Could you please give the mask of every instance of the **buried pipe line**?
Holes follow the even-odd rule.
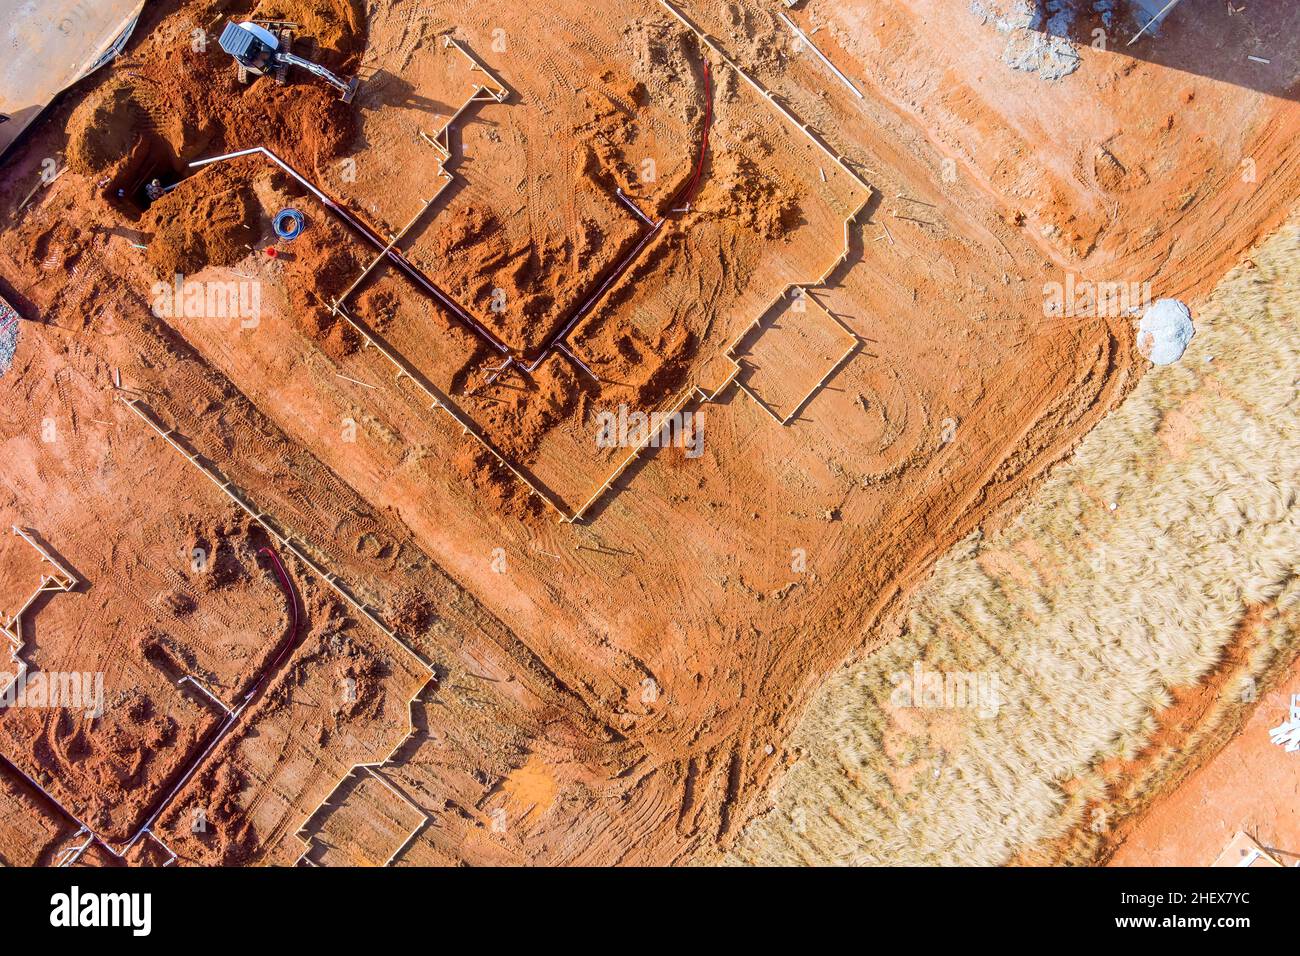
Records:
[[[297,643],[300,622],[299,603],[288,574],[278,556],[268,546],[259,550],[270,557],[290,604],[291,628],[282,650],[273,662],[262,674],[239,706],[232,710],[226,707],[226,717],[216,729],[207,745],[183,772],[175,785],[160,799],[143,824],[127,842],[116,848],[82,821],[28,774],[1,753],[0,761],[21,776],[80,828],[78,836],[84,833],[89,835],[86,843],[70,852],[65,851],[59,865],[67,865],[79,858],[92,843],[96,843],[120,860],[146,835],[152,837],[171,857],[164,866],[176,863],[176,853],[151,830],[153,826],[168,808],[175,797],[190,781],[209,756],[223,740]],[[221,703],[209,693],[214,701]]]
[[[206,746],[184,771],[177,782],[158,803],[139,830],[122,848],[121,853],[114,851],[120,859],[145,834],[151,835],[171,853],[171,849],[154,835],[151,828],[168,808],[175,797],[190,781],[207,759],[238,721],[257,695],[264,687],[290,651],[296,646],[299,627],[298,600],[287,573],[277,555],[268,547],[262,547],[258,553],[269,554],[291,605],[291,630],[280,653],[270,666],[266,668],[240,704],[233,710],[228,710],[225,720],[219,725]]]
[[[543,350],[535,362],[521,366],[531,374],[543,363],[558,346],[563,344],[574,327],[586,315],[639,256],[644,247],[660,232],[666,220],[660,219],[646,233],[624,260],[578,308],[571,319]]]
[[[622,202],[641,220],[649,226],[654,226],[655,222],[648,217],[634,204],[627,198],[621,187],[616,187],[616,196]]]
[[[140,828],[119,849],[97,833],[29,774],[1,752],[0,766],[7,767],[24,780],[78,827],[73,839],[86,835],[84,844],[64,849],[57,858],[57,865],[63,867],[77,861],[93,842],[120,861],[145,835],[150,837],[170,856],[163,866],[170,866],[178,860],[177,853],[151,830],[176,796],[193,778],[202,765],[224,739],[295,646],[300,628],[300,602],[283,563],[271,548],[265,546],[259,550],[271,558],[281,585],[290,603],[291,629],[283,647],[271,665],[265,669],[245,698],[233,711],[229,709],[191,677],[192,682],[226,710],[226,717],[216,728],[206,746],[186,768],[178,780],[157,803]],[[240,502],[229,490],[177,444],[170,431],[162,429],[134,404],[135,400],[126,400],[126,404],[156,430],[163,438],[212,479],[235,501]],[[324,573],[325,579],[334,589],[347,596],[332,576]],[[75,580],[74,576],[53,559],[48,558],[59,570]],[[319,574],[323,572],[299,553],[300,559]],[[253,515],[276,538],[280,534],[267,526],[263,519]],[[287,540],[283,544],[292,552],[297,552]],[[367,613],[373,623],[380,623]],[[396,637],[380,624],[391,637]],[[15,527],[24,538],[29,537]],[[248,507],[240,505],[253,516]]]
[[[264,155],[299,183],[332,212],[384,254],[409,278],[423,288],[459,320],[469,326],[499,352],[509,354],[508,347],[399,252],[393,248],[364,223],[327,195],[269,149],[260,146],[189,163],[191,169],[256,154]]]
[[[688,207],[699,185],[709,147],[709,133],[713,120],[712,90],[711,71],[707,58],[702,57],[704,84],[705,113],[700,150],[692,178],[683,190],[670,202],[670,208],[678,207],[684,198]]]
[[[567,337],[580,320],[584,318],[615,282],[625,274],[632,263],[664,226],[666,219],[652,220],[624,195],[620,186],[616,190],[616,196],[648,229],[631,252],[582,303],[563,327],[541,350],[532,364],[515,357],[505,343],[408,260],[395,246],[396,240],[387,243],[369,227],[268,148],[259,146],[192,162],[190,168],[198,168],[224,161],[259,154],[269,159],[304,187],[318,200],[356,232],[364,237],[410,279],[422,288],[506,359],[505,365],[491,373],[488,384],[492,383],[512,365],[517,364],[531,375],[554,351],[559,350],[591,375],[598,378],[566,345]],[[709,132],[713,119],[711,70],[707,59],[702,59],[705,111],[700,150],[691,179],[669,205],[675,207],[684,197],[688,203],[699,187],[709,146]],[[449,150],[437,143],[435,135],[434,144],[449,155]],[[449,122],[437,136],[450,128]]]
[[[553,350],[560,350],[595,379],[600,380],[591,369],[576,356],[567,343],[568,335],[639,256],[645,247],[664,226],[666,219],[652,220],[627,198],[619,186],[616,190],[617,198],[649,227],[644,236],[624,260],[578,308],[571,319],[543,350],[538,359],[530,365],[522,366],[530,373],[534,372]],[[705,115],[700,149],[692,178],[668,205],[675,208],[683,198],[689,203],[699,186],[709,145],[709,130],[712,124],[712,93],[711,72],[708,62],[702,59],[704,82]]]
[[[264,546],[258,552],[270,558],[278,575],[280,583],[290,604],[291,620],[290,633],[280,654],[263,676],[263,680],[281,664],[286,656],[296,644],[300,627],[299,604],[296,592],[285,568],[278,555],[268,546]],[[245,704],[254,696],[261,682],[245,697]]]
[[[31,786],[40,793],[62,813],[80,828],[78,833],[74,835],[74,839],[84,833],[90,836],[90,842],[98,843],[102,847],[114,855],[120,858],[121,854],[116,853],[110,845],[77,816],[69,810],[55,797],[32,777],[5,755],[0,753],[0,763],[19,775]],[[86,843],[75,856],[79,857],[90,843]]]
[[[408,277],[432,296],[459,320],[473,330],[489,345],[504,356],[511,357],[511,350],[498,337],[447,294],[391,244],[387,243],[365,224],[313,184],[268,148],[259,146],[192,162],[189,167],[196,168],[243,157],[260,154],[269,159],[297,181],[328,209],[373,245]],[[517,363],[530,373],[534,372],[565,338],[576,324],[606,292],[663,226],[666,220],[652,221],[623,196],[620,189],[617,197],[650,227],[631,253],[582,304],[571,319],[555,337],[544,346],[538,358],[531,364]],[[698,180],[698,170],[692,185]]]

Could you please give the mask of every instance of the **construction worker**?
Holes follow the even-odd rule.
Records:
[[[163,197],[167,191],[162,185],[159,179],[155,178],[145,188],[146,195],[150,202],[155,202]]]

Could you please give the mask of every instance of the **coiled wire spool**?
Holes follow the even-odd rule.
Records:
[[[300,235],[305,226],[305,218],[301,212],[293,208],[287,208],[277,214],[273,222],[274,231],[279,238],[286,241],[293,241]]]

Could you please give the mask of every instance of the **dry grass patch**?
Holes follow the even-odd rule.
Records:
[[[914,601],[903,635],[869,658],[842,670],[821,690],[789,744],[797,759],[774,792],[774,808],[745,829],[727,860],[733,863],[997,864],[1024,859],[1085,861],[1105,852],[1107,835],[1119,820],[1187,770],[1188,761],[1242,716],[1244,679],[1254,676],[1263,690],[1271,673],[1300,650],[1300,508],[1298,504],[1300,343],[1293,324],[1300,311],[1300,220],[1295,219],[1228,276],[1196,316],[1197,336],[1179,365],[1151,370],[1123,406],[1098,426],[1009,526],[986,537],[974,534],[943,559]],[[1212,701],[1171,740],[1160,716],[1171,713],[1181,688],[1200,684],[1213,689]],[[954,699],[954,680],[962,674],[997,686],[997,712]],[[925,674],[948,674],[948,696],[912,708],[901,690],[936,678],[913,679],[917,661]]]

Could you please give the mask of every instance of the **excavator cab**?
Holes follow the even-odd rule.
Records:
[[[322,66],[294,54],[291,49],[298,24],[286,21],[253,21],[241,23],[231,21],[226,24],[219,41],[221,48],[235,59],[238,65],[240,83],[250,82],[250,75],[272,75],[278,85],[286,85],[290,66],[297,66],[325,81],[339,90],[345,103],[352,101],[359,87],[359,79],[343,80]]]

